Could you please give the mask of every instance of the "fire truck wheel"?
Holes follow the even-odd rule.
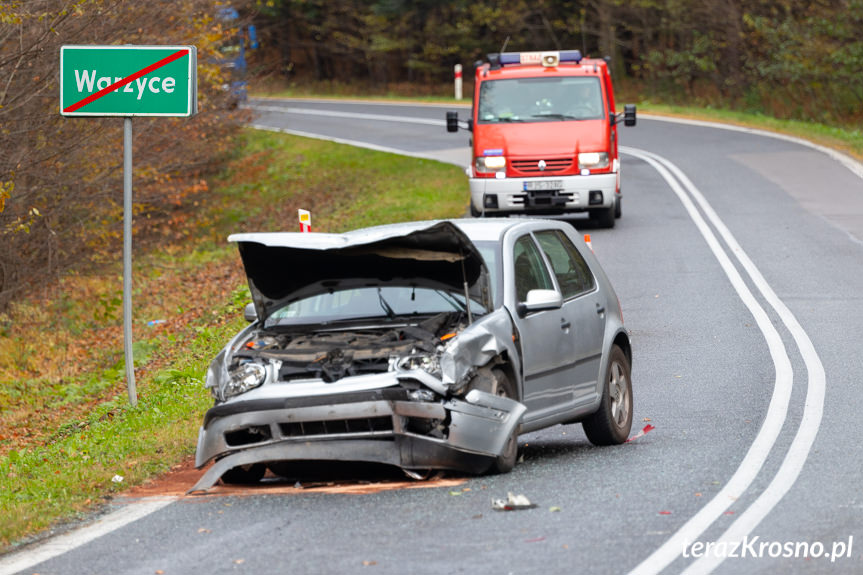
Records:
[[[597,226],[601,228],[613,228],[615,225],[615,206],[609,206],[611,207],[591,210],[589,213],[590,219],[596,222]]]

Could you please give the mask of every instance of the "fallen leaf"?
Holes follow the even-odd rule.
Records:
[[[551,512],[560,512],[562,508],[554,506],[552,507],[550,507],[549,510]]]
[[[362,564],[364,565],[362,566],[372,566],[377,565],[377,563],[376,561],[372,561],[364,560]]]

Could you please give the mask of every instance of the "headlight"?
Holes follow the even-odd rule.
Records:
[[[481,156],[476,158],[475,163],[477,173],[485,173],[504,172],[506,167],[506,160],[505,156]]]
[[[399,370],[404,371],[409,371],[419,369],[437,377],[441,376],[441,370],[437,354],[423,353],[419,354],[414,354],[400,358],[396,365]]]
[[[230,372],[230,377],[224,391],[225,398],[231,397],[248,391],[259,386],[265,381],[267,373],[266,367],[260,363],[254,361],[250,361],[242,364]]]
[[[578,153],[578,159],[579,169],[600,169],[607,168],[609,165],[608,152],[587,152],[585,153]]]

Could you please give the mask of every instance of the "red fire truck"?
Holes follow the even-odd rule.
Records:
[[[447,131],[454,132],[462,127],[472,132],[472,163],[468,170],[471,196],[470,213],[476,217],[517,213],[558,214],[587,211],[600,227],[612,227],[621,214],[620,165],[618,155],[617,125],[622,119],[625,126],[636,125],[635,105],[627,105],[623,114],[616,114],[611,77],[605,59],[583,59],[579,50],[570,51],[506,53],[488,54],[488,61],[477,63],[471,119],[461,122],[456,112],[447,112]]]

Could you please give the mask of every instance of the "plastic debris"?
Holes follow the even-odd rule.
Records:
[[[654,429],[656,428],[650,424],[647,424],[641,431],[626,440],[626,443],[630,442],[643,436]]]
[[[114,475],[111,480],[114,483],[121,483],[124,481],[124,477],[120,475]]]
[[[671,511],[660,511],[659,514],[662,515],[671,515]]]
[[[509,491],[507,499],[492,499],[492,509],[499,511],[508,511],[528,509],[536,508],[538,506],[532,502],[524,495],[515,495]]]
[[[556,506],[553,506],[549,508],[550,513],[551,512],[560,512],[561,510],[561,508]]]
[[[147,322],[147,326],[153,327],[154,326],[161,324],[166,323],[167,320],[163,319],[158,319],[154,320],[151,320]]]

